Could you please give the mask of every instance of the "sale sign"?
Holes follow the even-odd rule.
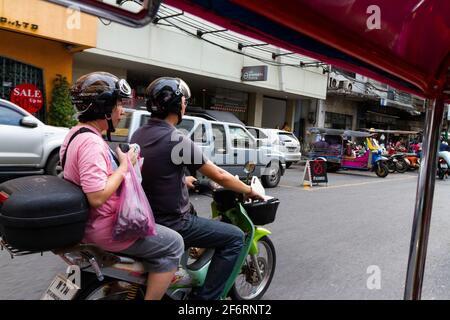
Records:
[[[43,105],[43,95],[41,91],[35,85],[31,84],[20,84],[14,88],[11,92],[10,101],[18,105],[27,111],[31,113],[35,113],[41,109]]]

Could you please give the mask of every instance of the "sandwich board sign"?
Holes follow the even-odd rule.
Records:
[[[319,159],[314,160],[307,160],[304,171],[302,182],[305,184],[305,181],[312,187],[315,182],[315,184],[324,183],[328,184],[327,169],[327,165],[325,160]]]

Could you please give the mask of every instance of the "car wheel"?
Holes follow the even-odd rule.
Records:
[[[57,152],[52,153],[49,158],[47,162],[47,164],[45,168],[45,173],[48,175],[54,175],[56,176],[62,172],[62,168],[60,162],[59,155],[59,151],[55,151]]]
[[[279,183],[281,179],[281,169],[279,164],[275,165],[272,165],[272,163],[267,166],[266,170],[270,170],[268,175],[263,175],[262,178],[262,182],[264,187],[268,188],[272,188],[276,187]]]

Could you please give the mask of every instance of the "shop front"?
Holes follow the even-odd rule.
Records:
[[[58,75],[65,77],[71,83],[72,77],[73,53],[96,45],[97,19],[93,17],[46,2],[37,0],[18,1],[8,0],[0,0],[0,38],[2,42],[0,49],[0,98],[12,101],[45,122],[51,99],[51,94],[53,87],[53,82]]]

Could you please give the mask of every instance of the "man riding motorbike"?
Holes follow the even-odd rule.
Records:
[[[142,170],[142,185],[152,207],[156,222],[174,229],[182,235],[186,247],[214,248],[215,252],[203,287],[191,294],[190,299],[206,300],[218,299],[231,273],[242,248],[244,235],[242,231],[236,226],[226,223],[196,216],[195,211],[189,200],[188,187],[192,189],[195,178],[191,176],[185,177],[185,166],[191,172],[198,171],[224,187],[236,192],[245,194],[247,198],[264,199],[257,192],[224,170],[215,165],[203,155],[201,150],[187,137],[177,130],[175,126],[180,123],[185,112],[190,95],[190,89],[184,81],[178,78],[161,77],[153,81],[146,90],[148,111],[151,112],[151,119],[134,133],[131,142],[140,145],[142,155],[145,159]]]
[[[64,171],[64,178],[81,187],[86,196],[90,206],[90,211],[85,230],[84,243],[92,243],[107,251],[117,252],[141,258],[146,269],[149,272],[145,299],[151,300],[160,299],[166,291],[177,269],[183,250],[183,242],[181,236],[171,229],[160,225],[156,225],[156,235],[141,237],[135,237],[125,240],[117,241],[113,239],[113,229],[116,218],[116,212],[119,205],[119,190],[128,168],[128,158],[118,147],[115,154],[102,138],[102,132],[107,131],[108,137],[123,116],[122,99],[131,97],[131,89],[125,80],[120,80],[114,75],[103,72],[95,72],[83,76],[77,80],[71,90],[71,95],[73,103],[79,113],[78,118],[80,123],[71,129],[61,147],[60,154]],[[132,147],[128,153],[133,163],[137,160]]]

